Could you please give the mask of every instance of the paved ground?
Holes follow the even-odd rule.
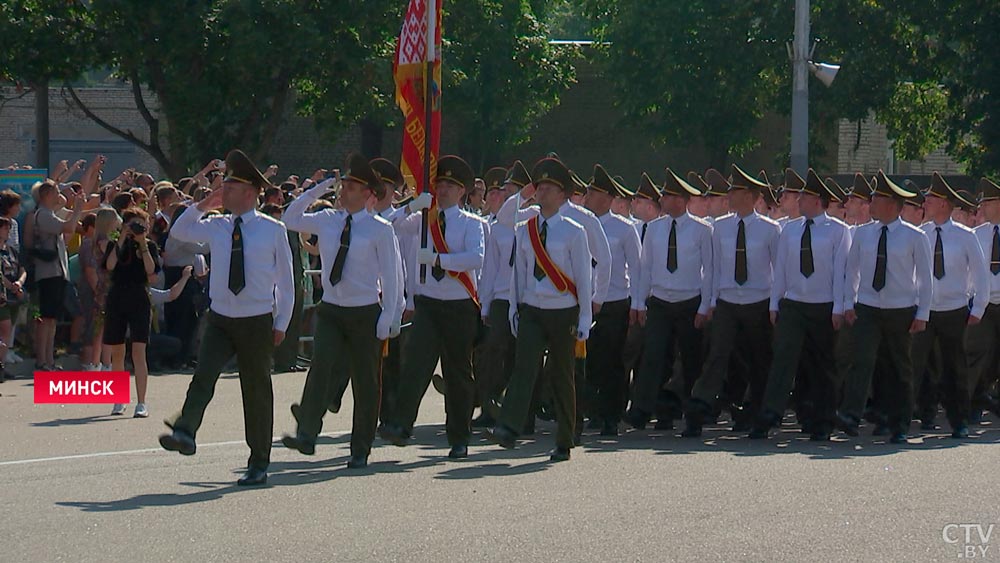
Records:
[[[433,390],[425,399],[414,447],[375,446],[368,474],[346,471],[350,405],[339,415],[328,415],[326,434],[313,458],[275,447],[269,487],[248,491],[233,484],[246,460],[238,380],[224,375],[200,433],[198,455],[188,458],[158,450],[156,440],[164,419],[181,406],[189,375],[163,375],[152,379],[149,420],[109,417],[104,406],[33,405],[30,380],[8,381],[0,386],[0,561],[384,561],[615,561],[718,560],[789,561],[868,560],[900,561],[955,560],[969,548],[986,547],[986,560],[1000,560],[1000,525],[985,542],[973,526],[969,543],[958,524],[979,524],[984,534],[1000,521],[998,474],[1000,426],[996,420],[975,430],[973,439],[959,445],[941,433],[916,439],[901,449],[870,438],[817,445],[788,429],[767,443],[753,443],[716,430],[693,442],[660,432],[630,432],[615,441],[588,436],[569,464],[547,463],[552,427],[543,423],[537,440],[509,453],[486,443],[475,444],[467,461],[449,462],[443,432],[443,402]],[[300,396],[303,374],[275,375],[276,435],[294,428],[287,406]]]

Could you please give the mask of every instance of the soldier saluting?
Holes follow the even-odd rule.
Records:
[[[246,473],[237,481],[240,486],[266,484],[273,431],[273,394],[270,377],[273,349],[283,341],[292,313],[294,298],[292,259],[285,225],[255,210],[260,192],[270,183],[242,151],[234,150],[226,157],[226,174],[221,187],[197,205],[189,207],[178,219],[171,230],[171,236],[185,242],[210,244],[213,271],[210,281],[211,306],[204,335],[201,342],[197,366],[180,415],[171,425],[173,433],[160,436],[160,444],[165,449],[192,456],[196,450],[195,438],[223,367],[235,356],[238,362],[247,442],[251,450]],[[206,212],[221,205],[231,214],[202,219]]]

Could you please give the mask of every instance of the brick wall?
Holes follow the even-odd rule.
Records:
[[[900,175],[928,175],[935,171],[947,175],[964,175],[964,169],[958,164],[941,148],[934,151],[922,160],[905,161],[893,159],[890,150],[891,145],[888,138],[886,127],[878,123],[872,116],[860,122],[841,120],[839,124],[839,147],[837,153],[837,173],[842,174],[852,174],[857,171],[872,175],[880,169]]]

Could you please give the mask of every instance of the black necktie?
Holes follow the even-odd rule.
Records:
[[[888,227],[882,225],[880,237],[878,243],[875,270],[873,278],[872,286],[876,291],[880,291],[885,287],[886,283],[887,255],[887,239]]]
[[[943,278],[945,274],[943,255],[943,246],[941,236],[941,227],[936,227],[936,239],[934,251],[933,264],[934,271],[933,272],[934,277],[939,280]]]
[[[736,244],[735,267],[735,280],[737,284],[742,285],[748,280],[746,248],[746,237],[744,220],[740,219],[738,226],[738,230]]]
[[[800,253],[800,271],[804,277],[809,278],[814,272],[814,264],[812,247],[811,242],[811,227],[814,222],[812,218],[805,221],[805,227],[801,238]]]
[[[993,275],[997,275],[1000,274],[1000,227],[994,225],[993,232],[993,241],[992,245],[990,269]]]
[[[644,237],[645,237],[648,225],[649,224],[645,223],[642,226],[640,237],[640,242],[643,243],[644,241]]]
[[[330,272],[329,281],[331,286],[335,286],[341,281],[347,254],[349,249],[351,236],[352,215],[348,214],[342,232],[340,239],[340,245]]]
[[[671,227],[669,232],[668,243],[667,270],[672,273],[676,271],[678,266],[677,263],[677,250],[676,227],[676,219],[671,220]]]
[[[544,279],[546,275],[545,272],[541,267],[538,259],[536,257],[533,274],[536,280],[540,281]],[[543,221],[540,231],[539,237],[542,247],[545,248],[547,236],[547,221]]]
[[[445,270],[438,265],[434,265],[432,268],[432,277],[439,282],[443,280],[445,276]],[[446,230],[445,215],[443,211],[439,211],[439,225],[442,239],[444,239]]]
[[[244,249],[241,225],[243,221],[242,217],[237,216],[234,222],[234,229],[232,235],[232,240],[229,273],[229,288],[234,295],[238,295],[245,287],[244,254]]]

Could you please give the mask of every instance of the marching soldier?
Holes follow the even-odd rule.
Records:
[[[712,243],[712,226],[687,212],[687,204],[691,197],[699,197],[701,192],[668,169],[660,203],[667,215],[651,223],[642,247],[640,275],[636,280],[634,308],[639,325],[644,327],[644,351],[633,389],[632,405],[628,417],[629,424],[638,429],[644,428],[656,410],[656,403],[666,375],[672,372],[672,360],[675,350],[680,352],[685,394],[690,391],[702,367],[702,332],[710,305],[713,280]],[[673,422],[660,420],[658,424],[666,425]],[[683,398],[677,397],[678,405]]]
[[[972,395],[973,419],[980,417],[984,408],[990,408],[996,412],[1000,412],[994,399],[989,396],[988,390],[997,379],[999,355],[995,351],[996,342],[1000,341],[1000,186],[987,178],[982,178],[978,186],[981,215],[986,222],[974,230],[988,266],[990,284],[989,289],[989,302],[980,323],[968,327],[966,345]]]
[[[511,285],[511,301],[518,306],[511,309],[509,319],[512,331],[517,337],[514,372],[504,400],[499,423],[490,433],[491,439],[505,448],[514,448],[519,429],[527,422],[539,364],[548,349],[547,372],[551,384],[558,425],[555,449],[550,458],[553,462],[568,460],[575,440],[576,396],[574,381],[574,351],[588,338],[592,319],[591,295],[592,267],[587,234],[581,226],[563,214],[568,199],[574,188],[569,170],[557,159],[547,158],[538,162],[532,171],[536,199],[540,205],[540,212],[516,228],[515,257]]]
[[[749,438],[767,438],[769,429],[781,422],[796,374],[808,373],[807,400],[811,403],[810,440],[827,441],[834,427],[836,406],[836,377],[833,356],[835,332],[842,327],[845,268],[850,246],[850,235],[847,225],[826,215],[825,210],[834,196],[813,170],[809,168],[806,180],[797,191],[797,205],[804,218],[787,222],[779,237],[769,309],[772,322],[775,326],[774,359],[770,369],[762,409]],[[786,179],[800,178],[790,168],[786,173]]]
[[[234,150],[226,157],[226,175],[221,188],[184,212],[171,228],[171,236],[185,242],[209,244],[213,260],[210,287],[211,306],[195,372],[180,415],[171,425],[172,433],[161,435],[159,441],[164,449],[192,456],[196,451],[196,435],[222,369],[235,355],[238,361],[247,441],[251,451],[246,472],[236,483],[241,486],[266,484],[273,431],[273,395],[270,372],[273,349],[283,341],[292,314],[294,295],[292,260],[285,225],[256,211],[259,194],[269,183],[243,151]],[[207,211],[218,208],[220,204],[232,214],[201,219]]]
[[[628,381],[625,371],[623,351],[630,322],[631,280],[637,280],[640,274],[640,243],[634,225],[610,210],[615,199],[632,196],[621,184],[609,176],[601,165],[596,165],[586,198],[586,207],[595,214],[604,230],[611,252],[611,275],[607,297],[600,310],[594,317],[595,323],[588,345],[587,382],[594,391],[594,402],[590,416],[601,421],[601,436],[617,436],[623,408],[627,401]]]
[[[930,187],[926,193],[924,206],[929,221],[922,228],[930,242],[932,250],[932,294],[929,318],[925,330],[913,336],[912,355],[915,397],[926,397],[918,413],[923,423],[930,426],[936,413],[939,389],[954,438],[967,438],[971,395],[965,340],[966,327],[979,324],[984,315],[990,296],[990,274],[974,231],[951,220],[953,208],[963,204],[963,199],[938,173],[934,171]],[[936,343],[939,347],[941,361],[940,384],[924,375],[927,368],[929,355]]]
[[[659,189],[646,173],[643,173],[637,190],[632,200],[632,214],[637,220],[635,227],[639,235],[640,245],[644,242],[649,223],[661,217],[662,211],[660,203],[661,194]]]
[[[439,159],[435,182],[437,206],[430,211],[429,231],[432,247],[417,250],[417,263],[429,269],[426,280],[417,279],[413,284],[412,305],[408,296],[407,309],[412,311],[413,325],[402,355],[405,359],[396,410],[383,426],[380,436],[398,446],[406,445],[411,435],[421,401],[440,358],[446,391],[445,397],[447,438],[451,448],[447,457],[454,459],[467,457],[475,395],[475,386],[472,374],[473,347],[479,324],[479,311],[476,272],[482,268],[484,252],[484,224],[481,219],[459,208],[465,193],[473,188],[475,174],[462,158],[448,155]],[[416,211],[430,207],[432,199],[430,192],[423,192],[407,206],[408,216],[396,221],[399,236],[418,237],[421,220]],[[418,271],[415,264],[410,272]]]
[[[760,406],[771,360],[771,326],[768,309],[772,276],[772,265],[775,259],[780,228],[777,223],[756,213],[754,208],[761,191],[766,185],[751,177],[734,164],[728,199],[733,213],[715,221],[713,235],[714,290],[710,307],[714,308],[710,348],[702,375],[693,386],[690,404],[686,413],[686,427],[681,436],[696,437],[701,435],[703,422],[711,414],[726,380],[730,358],[738,341],[746,345],[751,418]],[[711,169],[706,175],[706,182],[713,183]]]
[[[324,193],[336,187],[337,178],[325,180],[298,197],[287,209],[283,218],[290,229],[318,235],[322,267],[323,298],[318,307],[313,360],[303,390],[295,436],[283,436],[283,445],[306,455],[314,454],[316,438],[321,430],[333,371],[329,367],[336,362],[344,362],[342,369],[349,373],[354,401],[350,468],[366,468],[378,421],[381,392],[381,354],[384,341],[399,334],[402,294],[402,267],[397,242],[390,222],[368,212],[366,204],[371,196],[382,199],[387,188],[366,158],[354,153],[347,160],[338,196],[342,209],[305,214],[309,206]]]
[[[849,436],[858,436],[858,428],[874,373],[880,345],[885,345],[889,367],[881,376],[885,378],[885,389],[892,391],[883,398],[892,444],[905,443],[913,406],[913,368],[910,355],[911,335],[924,331],[930,311],[932,290],[930,245],[922,230],[898,220],[905,199],[915,195],[892,182],[879,170],[871,199],[871,216],[877,221],[857,228],[854,234],[847,264],[845,292],[845,319],[853,328],[853,362],[849,370],[837,422]]]
[[[481,315],[483,324],[488,328],[482,351],[484,359],[477,368],[476,381],[482,406],[482,413],[473,426],[488,427],[495,425],[496,407],[503,391],[509,383],[514,365],[515,342],[509,323],[511,270],[513,266],[514,229],[494,221],[486,246],[483,269],[480,278]],[[521,161],[516,161],[501,182],[500,193],[509,196],[531,183],[531,178]]]

